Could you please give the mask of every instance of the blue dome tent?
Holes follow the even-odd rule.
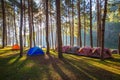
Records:
[[[44,53],[42,49],[38,47],[33,47],[28,50],[27,55],[32,56],[39,55],[43,55]]]

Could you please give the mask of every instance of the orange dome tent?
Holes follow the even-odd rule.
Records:
[[[20,48],[21,47],[17,44],[16,44],[12,46],[12,50],[19,50]]]

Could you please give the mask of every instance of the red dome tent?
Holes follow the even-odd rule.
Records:
[[[16,44],[12,46],[12,50],[20,50],[20,46],[17,44]]]
[[[90,56],[90,57],[94,57],[98,58],[102,57],[99,55],[101,55],[100,50],[100,48],[95,48]],[[103,58],[112,58],[112,55],[110,50],[106,48],[104,50]]]
[[[65,53],[72,47],[69,46],[62,46],[62,52]],[[57,46],[56,51],[58,51],[58,47]]]
[[[72,47],[68,46],[63,46],[62,48],[62,52],[65,53]]]
[[[85,48],[80,48],[78,52],[78,55],[89,56],[93,53],[92,52],[93,48],[89,47],[83,47]]]

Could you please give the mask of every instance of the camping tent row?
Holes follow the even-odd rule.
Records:
[[[43,50],[40,48],[35,46],[35,47],[30,48],[27,53],[28,57],[29,56],[42,55],[44,54]],[[12,46],[12,50],[20,50],[20,46],[17,44],[16,44]]]
[[[100,58],[101,56],[100,50],[101,51],[99,47],[95,48],[87,47],[79,48],[81,47],[73,47],[67,46],[63,46],[62,48],[62,52],[65,53],[69,53],[79,55],[85,56],[92,57]],[[112,58],[112,55],[110,50],[106,48],[104,50],[103,58]]]
[[[83,47],[85,48],[73,47],[67,46],[63,46],[62,48],[62,52],[65,53],[70,53],[80,55],[92,57],[95,57],[100,58],[100,54],[101,56],[100,51],[101,51],[99,47],[97,48]],[[33,47],[29,49],[27,53],[27,55],[32,56],[36,55],[40,55],[44,54],[43,50],[41,48],[37,47]],[[103,58],[111,58],[112,57],[111,52],[109,49],[105,48],[104,51]],[[16,44],[12,46],[12,49],[15,50],[19,50],[20,48],[18,44]]]

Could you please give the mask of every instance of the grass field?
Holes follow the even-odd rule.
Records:
[[[52,51],[51,50],[51,55],[46,55],[30,57],[26,55],[26,52],[24,52],[24,56],[20,58],[19,55],[19,51],[11,51],[11,49],[10,48],[6,48],[4,49],[0,49],[0,80],[120,80],[120,55],[116,54],[113,55],[114,59],[108,59],[104,61],[99,60],[101,59],[92,58],[81,56],[74,55],[68,54],[64,54],[64,59],[59,60],[57,57],[57,53]]]

